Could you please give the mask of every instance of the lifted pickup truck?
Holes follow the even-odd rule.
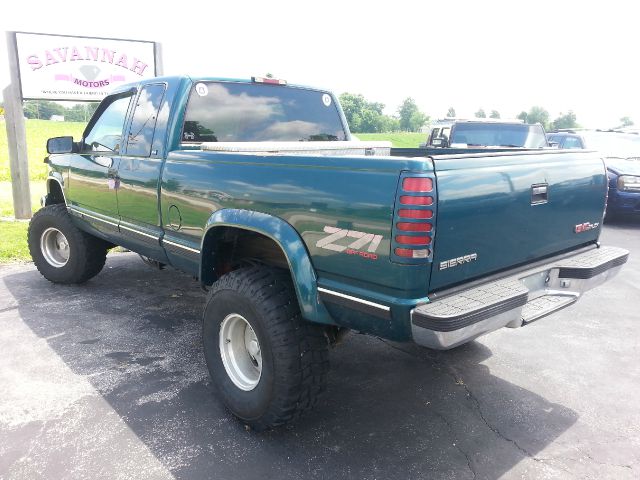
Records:
[[[353,142],[337,99],[329,92],[289,85],[273,79],[234,80],[167,76],[120,88],[103,100],[78,143],[64,136],[48,140],[50,173],[43,207],[30,222],[28,241],[35,265],[46,278],[57,283],[87,282],[102,269],[108,248],[119,244],[160,264],[167,264],[194,275],[209,292],[203,319],[203,343],[208,368],[225,404],[236,416],[257,430],[289,422],[315,403],[328,373],[328,347],[350,329],[397,341],[413,341],[430,348],[449,349],[502,327],[519,327],[575,302],[583,292],[612,277],[627,260],[628,251],[598,245],[607,188],[605,167],[597,154],[581,151],[514,151],[454,154],[446,149],[414,152],[390,149],[388,144]]]

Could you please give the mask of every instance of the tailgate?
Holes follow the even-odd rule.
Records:
[[[545,151],[492,154],[433,156],[438,188],[437,232],[435,239],[430,291],[442,289],[595,242],[599,236],[607,190],[607,180],[604,165],[597,153],[580,151]]]

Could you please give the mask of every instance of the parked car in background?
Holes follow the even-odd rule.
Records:
[[[548,133],[549,141],[558,144],[558,148],[567,149],[589,149],[598,150],[603,156],[606,165],[609,182],[609,189],[607,207],[607,217],[619,215],[640,214],[640,135],[616,130],[567,130]]]
[[[437,120],[431,127],[427,141],[419,146],[423,148],[436,147],[446,148],[485,147],[542,148],[549,146],[545,131],[541,124],[526,124],[520,120],[477,119],[473,120],[459,119]]]

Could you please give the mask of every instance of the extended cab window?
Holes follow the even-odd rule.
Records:
[[[165,84],[157,84],[155,85],[148,85],[141,89],[135,108],[128,136],[127,151],[127,155],[150,157],[153,139],[159,110],[164,96],[165,88]]]
[[[124,124],[128,109],[132,96],[129,94],[125,96],[114,96],[112,100],[106,99],[106,103],[101,106],[101,112],[96,120],[89,125],[84,137],[83,152],[87,153],[92,152],[119,152],[121,143]]]
[[[187,108],[182,135],[182,142],[226,142],[346,140],[346,134],[337,108],[331,96],[324,92],[299,88],[251,83],[213,82],[202,82],[194,85]]]

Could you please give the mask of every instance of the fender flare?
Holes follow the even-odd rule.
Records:
[[[303,317],[307,320],[314,322],[328,324],[335,324],[329,313],[319,299],[317,287],[317,277],[308,252],[303,240],[295,229],[283,219],[264,213],[240,209],[222,209],[213,213],[209,218],[205,226],[201,246],[201,257],[199,269],[200,278],[204,278],[203,264],[202,260],[205,247],[205,242],[210,232],[217,228],[224,227],[232,227],[252,231],[263,235],[273,240],[283,252],[288,263],[298,301]]]
[[[67,201],[64,186],[64,179],[62,175],[58,172],[50,172],[48,176],[46,181],[47,189],[47,193],[51,192],[50,186],[52,182],[57,182],[60,188],[63,198],[65,205],[69,205]]]

